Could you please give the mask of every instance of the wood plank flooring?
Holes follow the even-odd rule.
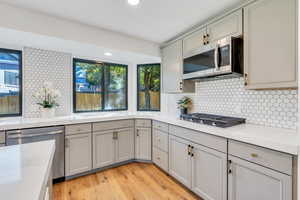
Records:
[[[107,170],[61,183],[55,184],[53,188],[53,194],[54,200],[193,200],[200,199],[190,192],[174,180],[152,164],[136,163],[132,163],[130,164]]]

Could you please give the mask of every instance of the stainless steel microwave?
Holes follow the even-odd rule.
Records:
[[[225,75],[236,76],[241,76],[243,73],[243,42],[242,38],[227,37],[222,39],[191,52],[184,56],[183,65],[183,79],[198,79]]]

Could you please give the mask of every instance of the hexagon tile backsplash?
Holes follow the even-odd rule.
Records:
[[[36,117],[40,117],[40,113],[39,108],[36,104],[35,100],[33,96],[41,87],[46,81],[51,82],[56,89],[59,89],[62,95],[58,101],[60,105],[56,110],[56,115],[58,116],[67,115],[71,113],[71,108],[70,104],[72,95],[72,64],[71,60],[72,58],[71,54],[53,51],[32,48],[26,47],[24,50],[23,84],[24,112],[23,116],[31,118]]]
[[[297,105],[298,97],[298,91],[293,89],[281,90],[248,90],[244,89],[244,83],[243,78],[236,78],[234,79],[229,79],[209,81],[196,83],[196,94],[194,98],[194,112],[200,112],[209,113],[239,117],[243,117],[247,119],[247,123],[248,123],[281,128],[297,129],[298,111]]]

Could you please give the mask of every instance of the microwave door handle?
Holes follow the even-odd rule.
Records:
[[[219,45],[217,44],[215,48],[214,55],[214,62],[216,71],[219,71]]]

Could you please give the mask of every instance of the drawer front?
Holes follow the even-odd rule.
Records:
[[[99,131],[115,129],[126,128],[135,126],[134,125],[134,120],[119,120],[117,121],[113,121],[103,122],[93,123],[93,131]]]
[[[153,129],[153,146],[157,148],[166,152],[168,152],[168,134],[157,129]]]
[[[293,160],[292,155],[287,154],[271,150],[264,148],[235,141],[229,140],[228,148],[228,152],[229,154],[258,164],[267,167],[287,174],[292,175],[292,165]]]
[[[160,150],[154,147],[153,150],[153,162],[161,168],[167,172],[168,172],[168,155],[167,153]]]
[[[5,132],[0,132],[0,144],[3,143],[7,142],[5,140]]]
[[[160,130],[168,133],[169,129],[169,125],[166,123],[161,122],[157,121],[153,121],[153,128],[158,129]]]
[[[138,127],[151,127],[151,120],[143,119],[138,119],[136,120],[135,121],[135,126]]]
[[[91,132],[91,123],[87,123],[85,124],[79,124],[69,125],[65,126],[65,134],[68,135],[72,135],[76,134],[87,133]]]
[[[227,139],[215,136],[205,133],[188,129],[176,126],[170,125],[169,132],[169,134],[182,138],[186,139],[198,144],[211,148],[215,149],[224,153],[227,153]]]

